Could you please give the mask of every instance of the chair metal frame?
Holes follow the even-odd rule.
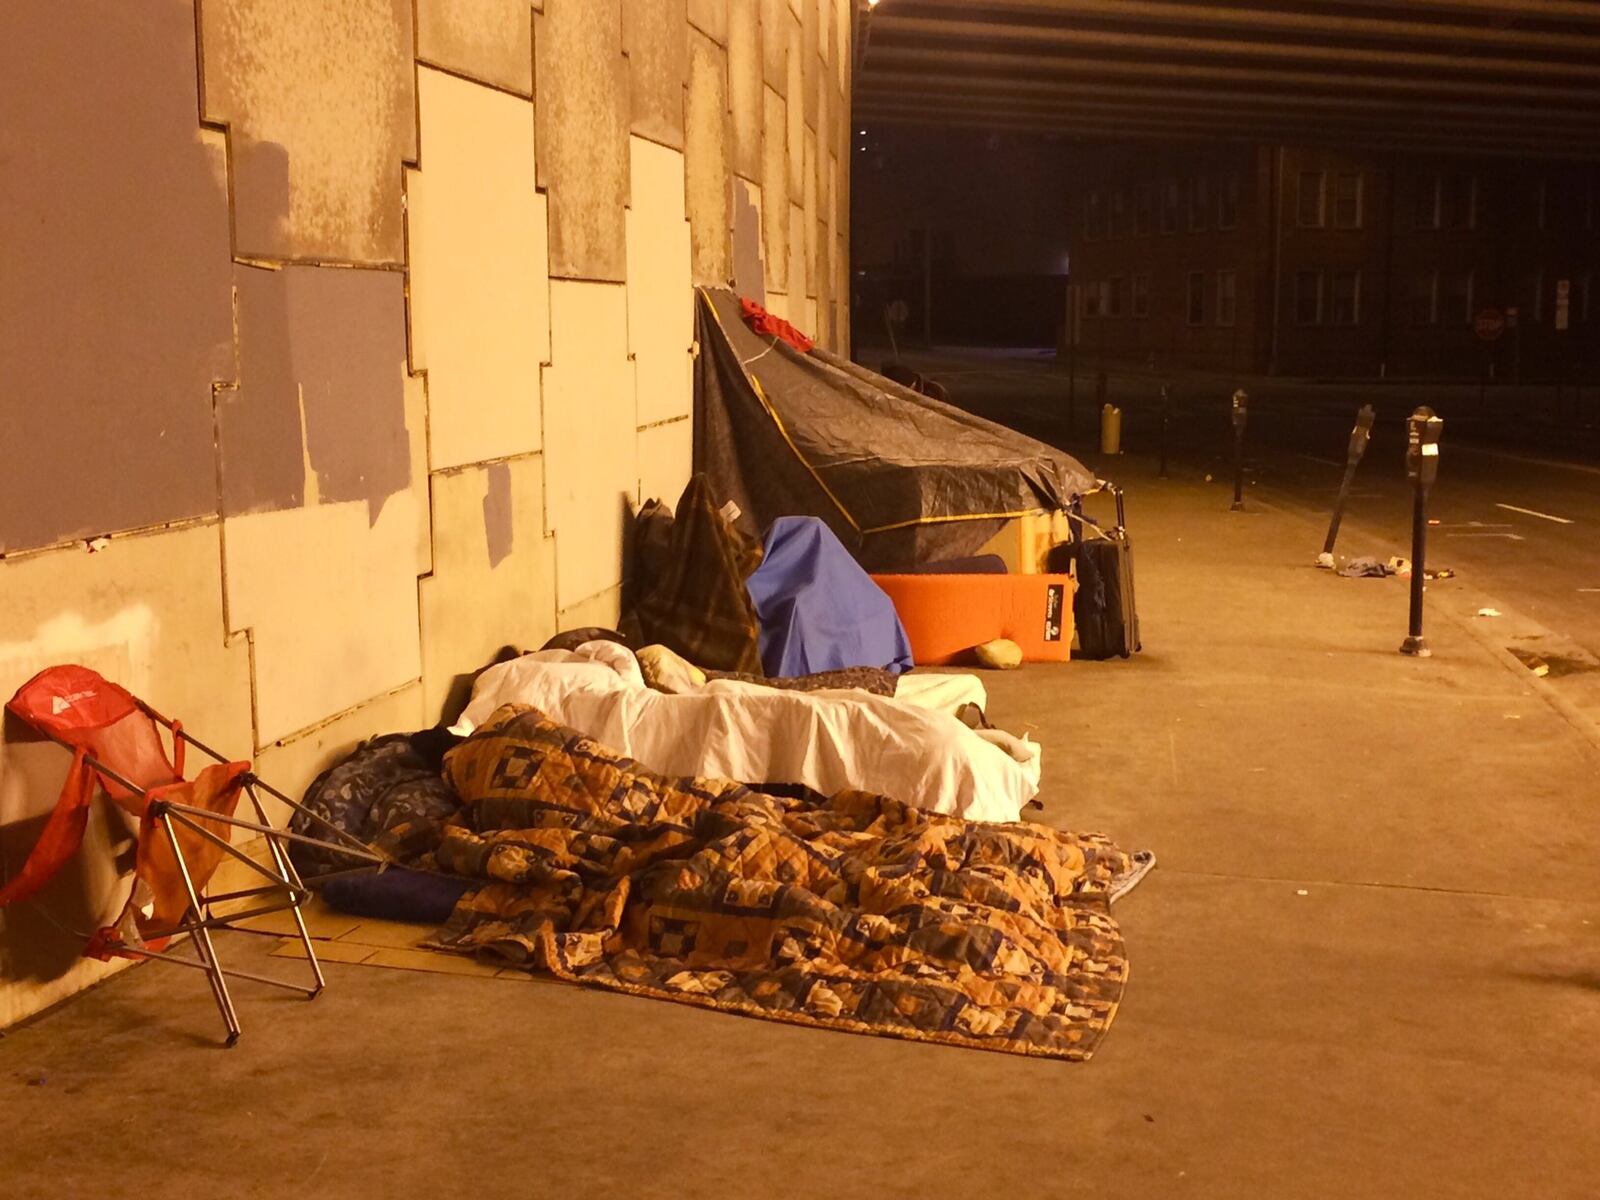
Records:
[[[285,850],[285,843],[297,842],[333,851],[368,864],[353,870],[384,869],[391,860],[261,779],[250,766],[237,777],[256,815],[254,821],[155,796],[88,752],[82,760],[91,770],[146,801],[142,819],[158,822],[174,855],[190,904],[184,919],[171,928],[142,933],[148,943],[189,936],[194,943],[197,959],[119,941],[105,946],[105,954],[161,962],[204,971],[227,1030],[225,1045],[232,1048],[240,1037],[241,1027],[227,979],[249,980],[315,998],[326,985],[301,908],[311,895]],[[222,968],[211,933],[221,928],[260,936],[280,936],[238,922],[287,910],[291,913],[314,982],[311,986],[241,971]],[[216,895],[196,886],[178,838],[176,825],[200,836],[269,881],[263,885]],[[258,787],[334,836],[330,839],[316,838],[271,826]],[[142,713],[167,730],[175,745],[179,739],[221,764],[234,763],[133,695],[132,701]],[[220,823],[260,835],[266,841],[272,864],[270,868],[202,824]],[[220,914],[212,906],[280,894],[286,891],[288,896],[280,901]],[[46,731],[45,736],[71,751],[72,745]]]

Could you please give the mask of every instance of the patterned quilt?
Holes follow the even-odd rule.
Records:
[[[1109,892],[1130,869],[1129,857],[1099,836],[1067,834],[1034,824],[972,823],[862,792],[777,797],[727,781],[659,777],[526,707],[507,705],[445,757],[445,773],[464,805],[446,826],[436,852],[438,869],[484,881],[463,898],[434,944],[439,949],[487,955],[576,982],[799,1024],[1063,1059],[1088,1058],[1116,1012],[1127,971],[1122,939],[1109,911]]]

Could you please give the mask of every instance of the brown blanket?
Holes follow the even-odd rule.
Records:
[[[435,851],[439,868],[486,881],[462,900],[434,945],[463,953],[484,953],[573,981],[789,1022],[1070,1060],[1088,1058],[1115,1014],[1127,971],[1120,932],[1109,914],[1108,890],[1129,868],[1128,856],[1098,836],[1065,834],[1039,825],[972,823],[857,791],[822,798],[777,798],[731,782],[660,777],[525,707],[506,706],[446,757],[446,776],[464,802]]]

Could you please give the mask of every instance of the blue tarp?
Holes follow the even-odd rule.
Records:
[[[851,667],[874,667],[899,672],[912,668],[911,646],[891,601],[858,564],[826,524],[813,516],[777,518],[765,533],[763,561],[746,583],[760,621],[760,655],[768,677],[791,677]]]

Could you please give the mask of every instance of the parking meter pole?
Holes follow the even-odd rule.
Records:
[[[1427,502],[1431,487],[1437,476],[1443,421],[1425,406],[1417,409],[1408,420],[1407,466],[1415,487],[1414,495],[1411,580],[1408,635],[1400,648],[1402,653],[1418,657],[1432,656],[1423,633],[1423,610],[1426,569]]]
[[[1234,495],[1231,511],[1243,511],[1245,507],[1243,496],[1244,467],[1243,450],[1244,435],[1248,417],[1248,397],[1244,390],[1238,389],[1232,396],[1232,421],[1234,432],[1234,464],[1235,468]]]
[[[1168,436],[1170,387],[1164,384],[1161,389],[1160,430],[1159,451],[1160,455],[1159,464],[1159,478],[1164,479],[1168,478]]]
[[[1357,470],[1369,443],[1376,414],[1371,405],[1365,405],[1359,410],[1348,447],[1346,469],[1333,511],[1321,556],[1325,566],[1332,567],[1332,556],[1345,509]]]

